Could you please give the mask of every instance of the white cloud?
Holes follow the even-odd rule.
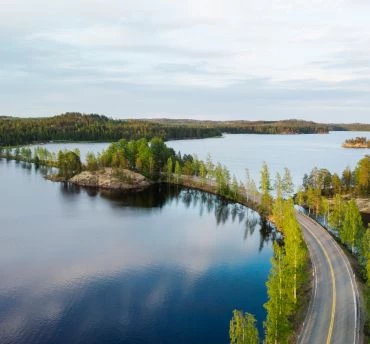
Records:
[[[368,104],[362,93],[352,93],[361,90],[361,80],[370,78],[370,69],[366,59],[370,56],[370,4],[363,1],[331,0],[298,1],[266,0],[258,1],[195,0],[180,2],[138,0],[134,1],[92,0],[69,1],[63,0],[3,0],[0,15],[0,88],[1,113],[27,114],[32,112],[36,115],[72,110],[101,112],[113,115],[148,115],[163,113],[172,117],[181,114],[213,116],[212,99],[202,95],[214,96],[211,91],[216,88],[224,91],[221,118],[233,113],[249,115],[252,111],[257,117],[272,118],[290,116],[290,107],[277,100],[264,103],[257,99],[267,99],[273,90],[276,95],[283,89],[285,98],[288,81],[294,81],[295,85],[289,101],[320,111],[318,118],[328,113],[327,109],[321,111],[316,108],[318,98],[313,97],[310,104],[297,96],[297,91],[313,93],[318,89],[310,88],[299,80],[313,80],[319,83],[319,89],[326,89],[330,83],[331,92],[346,93],[346,102],[353,104],[352,118],[358,104]],[[135,102],[123,97],[112,106],[111,99],[121,92],[137,92],[137,86],[142,91]],[[85,104],[84,96],[87,92],[92,99],[99,95],[100,102],[95,110]],[[48,102],[44,89],[57,96],[60,101]],[[10,97],[1,96],[4,92],[9,96],[9,83],[19,91]],[[246,91],[247,96],[236,104],[230,104],[234,98]],[[327,106],[335,112],[338,103],[328,101]],[[168,100],[167,105],[163,100],[177,96],[177,101]],[[10,99],[17,96],[19,100],[16,105]],[[26,101],[32,96],[35,106]],[[367,120],[360,113],[357,120]],[[68,87],[75,89],[71,96]],[[38,92],[31,86],[37,84]],[[253,98],[247,97],[252,90]]]

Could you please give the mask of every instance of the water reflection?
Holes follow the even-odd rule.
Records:
[[[193,190],[157,185],[144,192],[123,194],[79,188],[69,184],[59,184],[46,181],[42,178],[44,170],[0,161],[0,209],[6,209],[0,213],[0,343],[198,343],[226,343],[228,338],[228,326],[232,310],[240,307],[257,315],[260,325],[266,314],[262,306],[266,299],[265,283],[270,266],[272,232],[264,227],[256,213],[238,204],[231,204],[213,195]]]
[[[112,202],[111,206],[116,207],[151,208],[162,208],[168,203],[174,202],[183,204],[188,209],[190,208],[199,209],[198,213],[201,218],[204,214],[204,210],[208,214],[213,214],[215,218],[217,226],[223,225],[231,218],[232,223],[237,222],[244,225],[245,230],[243,239],[247,240],[249,235],[253,235],[257,227],[259,228],[261,237],[259,246],[262,251],[265,242],[269,242],[275,239],[276,232],[269,222],[262,218],[254,211],[240,204],[231,202],[212,194],[193,189],[165,184],[154,185],[141,192],[119,192],[108,190],[100,190],[93,188],[84,188],[68,183],[61,183],[61,193],[67,197],[81,192],[85,192],[91,197],[99,196]]]

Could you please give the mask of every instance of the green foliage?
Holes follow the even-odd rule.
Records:
[[[223,196],[227,196],[229,195],[230,187],[230,174],[227,168],[219,163],[218,163],[216,167],[215,166],[214,174],[216,182],[218,193]]]
[[[355,200],[350,200],[345,207],[345,212],[342,226],[339,232],[340,238],[343,243],[347,245],[351,248],[352,252],[354,252],[356,246],[359,240],[362,236],[364,232],[361,215],[357,206]]]
[[[77,153],[72,151],[68,151],[64,150],[66,151],[59,151],[58,156],[57,164],[59,169],[59,176],[66,179],[69,179],[75,175],[81,172],[82,168],[82,163],[81,165],[80,157],[76,154]]]
[[[229,332],[230,338],[230,344],[259,344],[259,337],[258,330],[256,327],[256,319],[252,314],[246,313],[243,314],[241,311],[235,310],[233,312],[233,317],[230,323],[230,328]]]
[[[141,120],[114,120],[107,117],[94,114],[87,115],[83,115],[79,113],[68,113],[58,116],[43,118],[0,118],[0,146],[17,145],[27,144],[36,142],[57,141],[117,141],[123,138],[130,140],[137,140],[141,138],[152,139],[150,138],[159,137],[166,140],[171,139],[202,138],[208,137],[221,136],[221,132],[217,125],[209,126],[201,122],[189,122]]]
[[[342,176],[342,181],[343,189],[346,191],[350,191],[353,185],[353,175],[351,169],[348,167],[343,171]]]
[[[88,170],[90,171],[94,171],[98,170],[99,166],[99,164],[98,160],[94,154],[95,153],[89,152],[86,156],[86,165]]]
[[[334,195],[339,194],[341,194],[342,190],[342,186],[341,181],[338,175],[339,174],[334,173],[332,176],[332,183],[333,193]]]
[[[172,177],[173,169],[173,162],[172,157],[169,157],[167,160],[166,168],[167,178],[168,181],[171,181]]]
[[[151,139],[157,136],[165,140],[172,139],[202,138],[220,136],[222,132],[234,133],[278,134],[285,133],[315,133],[328,132],[328,126],[311,122],[293,120],[287,121],[227,121],[223,122],[215,121],[175,120],[114,120],[107,117],[95,114],[84,115],[79,113],[68,113],[58,116],[43,118],[22,118],[0,117],[0,146],[17,145],[49,141],[107,141],[112,142],[124,138],[128,140],[137,140],[141,138]]]
[[[288,292],[288,267],[283,248],[276,243],[273,245],[274,255],[271,261],[272,265],[267,283],[268,302],[264,306],[267,312],[267,317],[264,323],[265,333],[265,343],[286,343],[291,331],[291,325],[289,319],[289,315],[291,314],[293,307],[291,300],[291,296]]]
[[[311,192],[313,189],[316,197],[322,196],[329,197],[335,196],[337,194],[347,193],[360,195],[365,197],[370,195],[370,157],[368,154],[358,162],[354,172],[348,166],[342,173],[342,178],[339,178],[338,174],[334,173],[332,176],[329,171],[325,169],[320,169],[314,168],[308,175],[306,174],[303,179],[303,185],[305,192]]]
[[[285,167],[284,171],[283,180],[282,178],[283,194],[283,198],[286,198],[291,197],[294,191],[294,185],[293,183],[291,174],[289,169]]]
[[[285,200],[279,195],[273,204],[273,218],[276,225],[280,232],[284,233],[284,247],[280,246],[274,242],[274,255],[267,285],[268,293],[268,301],[265,305],[267,312],[267,318],[264,324],[265,330],[265,339],[266,343],[287,343],[292,328],[291,317],[299,305],[298,293],[305,279],[305,270],[307,263],[307,249],[302,235],[300,226],[295,216],[294,204],[292,199]]]
[[[272,191],[270,176],[269,169],[265,161],[262,166],[262,168],[260,172],[260,179],[261,201],[261,209],[264,214],[270,214],[271,210],[271,202],[272,200],[270,194],[271,189]]]
[[[368,286],[370,287],[370,224],[368,224],[368,229],[366,230],[365,231],[363,236],[360,242],[361,262],[361,264],[364,268]]]
[[[366,196],[366,195],[370,195],[370,156],[368,155],[361,159],[358,163],[354,173],[355,177],[355,184],[356,190],[358,194]]]
[[[181,180],[182,171],[181,168],[180,163],[177,161],[176,160],[175,167],[175,173],[176,181],[178,184]]]
[[[331,211],[329,217],[329,225],[333,228],[337,229],[339,233],[341,230],[343,223],[345,212],[345,205],[343,201],[341,196],[338,194],[336,194],[333,200],[332,210]]]
[[[121,140],[112,144],[104,151],[100,154],[98,165],[106,167],[121,168],[135,170],[148,177],[156,179],[161,176],[161,172],[168,168],[167,164],[171,158],[171,162],[177,158],[172,148],[167,147],[161,138],[154,138],[149,142],[145,139],[126,141],[128,140]]]

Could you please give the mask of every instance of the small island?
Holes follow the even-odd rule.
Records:
[[[342,145],[342,147],[347,148],[370,148],[370,138],[369,140],[365,137],[358,137],[351,139],[347,139]]]

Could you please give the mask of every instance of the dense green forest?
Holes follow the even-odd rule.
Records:
[[[370,124],[360,123],[345,123],[343,124],[328,124],[328,127],[330,131],[370,131]]]
[[[69,113],[58,116],[43,118],[0,118],[0,146],[19,145],[37,142],[56,141],[100,141],[113,142],[123,138],[128,139],[132,139],[160,137],[164,139],[197,138],[201,138],[221,135],[220,131],[214,128],[205,126],[200,127],[193,124],[183,125],[162,124],[150,121],[138,120],[114,120],[107,117],[93,114],[89,115],[84,115],[77,113]]]
[[[85,115],[78,113],[68,113],[58,116],[42,118],[32,118],[0,117],[0,146],[20,145],[38,142],[57,141],[100,141],[113,142],[122,139],[134,139],[159,137],[164,140],[175,139],[202,138],[220,136],[223,132],[232,133],[262,133],[266,134],[309,133],[326,133],[328,130],[327,126],[310,122],[293,120],[283,121],[228,121],[224,122],[187,120],[171,120],[167,119],[149,120],[140,119],[116,120],[104,116],[93,114]]]

